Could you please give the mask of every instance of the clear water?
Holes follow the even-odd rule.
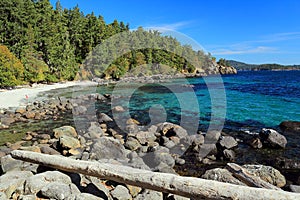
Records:
[[[291,120],[300,121],[300,71],[246,71],[240,72],[236,75],[226,75],[221,78],[215,77],[180,79],[172,80],[171,82],[162,84],[142,84],[136,85],[132,84],[122,85],[119,87],[98,87],[98,93],[113,93],[113,95],[122,97],[115,100],[113,105],[121,105],[129,110],[130,116],[136,119],[145,125],[153,124],[164,120],[179,124],[184,120],[186,128],[195,127],[195,118],[197,121],[199,130],[207,130],[208,126],[211,122],[222,124],[222,118],[226,117],[224,128],[233,129],[239,129],[243,127],[273,127],[278,126],[283,120]],[[109,111],[110,107],[99,104],[98,107],[101,111]],[[223,97],[222,90],[225,86],[225,92]],[[196,98],[197,103],[193,102]],[[188,84],[193,87],[187,87]]]

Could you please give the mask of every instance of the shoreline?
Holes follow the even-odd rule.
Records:
[[[84,86],[93,85],[93,84],[97,85],[97,83],[90,81],[72,81],[68,82],[61,83],[47,84],[38,84],[31,87],[25,87],[9,90],[1,90],[0,93],[0,109],[8,109],[25,106],[35,101],[40,93],[47,92],[53,90],[71,87],[76,86]]]

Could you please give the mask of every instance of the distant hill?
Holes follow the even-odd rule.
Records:
[[[232,60],[228,60],[228,63],[235,68],[240,71],[245,70],[251,70],[255,71],[260,70],[300,70],[300,65],[289,65],[271,64],[249,64],[237,61]]]

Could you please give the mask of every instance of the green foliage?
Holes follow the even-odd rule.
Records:
[[[0,45],[0,83],[1,87],[14,86],[21,84],[22,84],[24,76],[23,78],[24,72],[24,67],[21,62],[16,56],[12,54],[6,46],[2,45]]]
[[[82,77],[91,78],[95,76],[118,79],[125,75],[129,71],[143,65],[148,64],[153,65],[153,70],[158,69],[164,69],[156,71],[161,72],[166,71],[163,65],[171,67],[179,72],[188,73],[193,73],[196,68],[207,68],[212,60],[210,56],[201,51],[196,52],[189,46],[183,46],[174,38],[167,36],[163,36],[157,31],[146,31],[140,27],[135,31],[129,32],[129,24],[115,20],[111,24],[107,24],[102,16],[97,16],[93,13],[85,15],[77,6],[72,9],[64,9],[58,0],[54,9],[49,0],[0,0],[0,43],[8,47],[9,49],[16,57],[8,58],[14,60],[19,59],[23,62],[10,69],[7,66],[7,61],[1,60],[6,65],[1,66],[1,85],[15,85],[28,82],[54,82],[79,78],[78,72]],[[101,44],[105,43],[106,39],[122,32],[128,32],[126,38],[115,37],[113,42],[107,43],[104,49],[100,49],[94,48]],[[138,50],[129,49],[127,45],[119,41],[125,41],[136,46]],[[123,55],[118,58],[117,55]]]
[[[221,57],[217,63],[222,66],[226,67],[230,67],[231,65],[228,61],[223,58],[222,59]]]

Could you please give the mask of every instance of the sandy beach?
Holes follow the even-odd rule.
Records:
[[[23,106],[29,103],[34,101],[39,93],[44,92],[45,92],[56,89],[65,88],[73,86],[82,85],[92,85],[97,83],[95,83],[90,81],[78,82],[74,82],[57,83],[49,85],[43,84],[38,84],[31,87],[22,88],[10,90],[4,90],[0,91],[0,108],[2,109],[6,109],[21,106]]]

